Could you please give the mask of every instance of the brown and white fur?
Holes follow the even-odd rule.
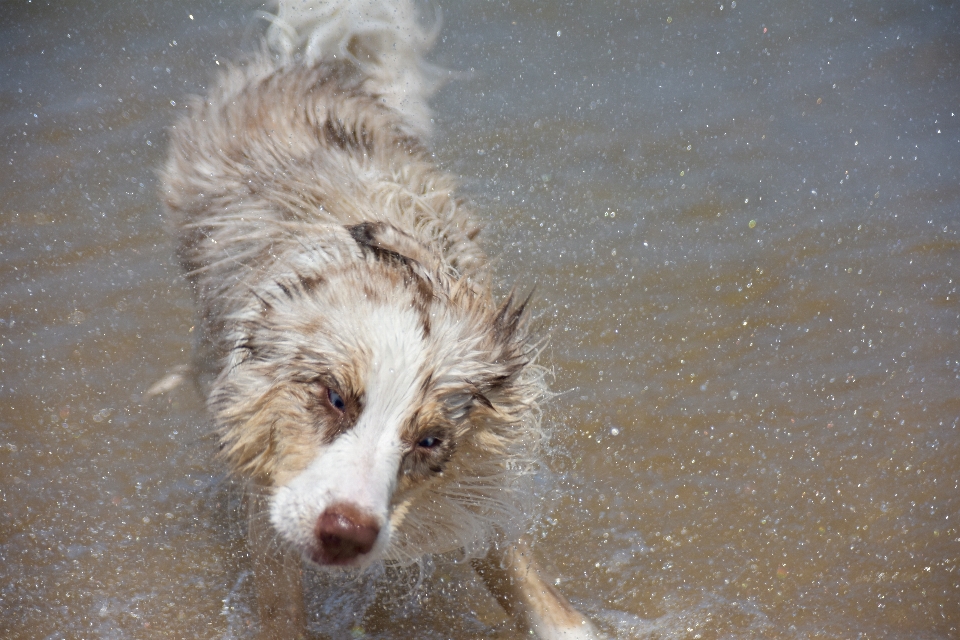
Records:
[[[546,391],[535,345],[527,334],[525,304],[511,296],[499,305],[493,298],[472,212],[456,194],[454,180],[435,166],[426,150],[432,70],[421,58],[433,41],[408,0],[283,0],[260,52],[220,74],[215,87],[172,127],[169,157],[163,173],[165,203],[179,232],[179,255],[196,289],[206,332],[221,369],[208,398],[229,467],[246,479],[250,545],[257,564],[258,606],[263,637],[292,638],[306,633],[300,581],[301,564],[363,568],[379,560],[406,565],[429,553],[490,550],[473,564],[500,603],[541,638],[595,638],[598,632],[541,576],[522,535],[529,512],[529,484],[543,438],[538,406]]]

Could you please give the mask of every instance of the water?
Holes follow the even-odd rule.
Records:
[[[546,494],[537,552],[556,570],[566,594],[619,638],[960,638],[960,290],[960,38],[960,8],[955,3],[799,2],[443,2],[445,26],[434,60],[464,73],[436,96],[436,158],[459,176],[487,222],[486,239],[505,286],[534,287],[558,392],[547,417],[558,426],[555,491]],[[216,66],[256,39],[255,4],[23,2],[0,9],[0,190],[0,634],[4,637],[252,637],[252,595],[234,489],[222,477],[199,395],[190,381],[156,397],[146,390],[191,357],[194,301],[176,265],[156,193],[167,127],[189,93],[201,91]],[[462,566],[440,564],[423,576],[380,577],[404,582],[408,594],[367,610],[370,590],[354,582],[336,599],[313,603],[317,627],[336,625],[340,637],[520,638]]]

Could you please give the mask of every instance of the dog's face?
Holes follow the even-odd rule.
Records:
[[[408,256],[418,249],[383,226],[349,230],[357,243],[355,255],[333,262],[318,276],[294,275],[265,285],[258,294],[258,309],[249,309],[237,324],[236,347],[211,399],[223,436],[224,453],[233,466],[270,492],[270,519],[280,538],[319,565],[363,566],[377,559],[412,560],[424,553],[455,549],[486,535],[516,508],[513,483],[527,472],[538,440],[536,404],[543,388],[522,328],[522,305],[494,307],[487,295],[423,267],[423,261]]]

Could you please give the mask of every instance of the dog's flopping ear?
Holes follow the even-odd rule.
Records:
[[[493,324],[495,332],[499,339],[506,343],[525,342],[527,338],[526,326],[529,316],[527,309],[529,303],[533,297],[534,291],[530,291],[525,298],[519,299],[515,288],[497,309]]]
[[[493,332],[499,347],[497,362],[502,368],[501,372],[487,380],[485,386],[490,389],[499,388],[513,378],[536,358],[536,346],[531,344],[527,326],[529,317],[528,305],[533,295],[533,290],[524,299],[518,299],[515,289],[498,308],[493,319]]]
[[[382,260],[398,262],[408,267],[420,266],[428,271],[435,271],[440,265],[433,251],[412,236],[385,222],[365,222],[345,227],[351,236],[363,250],[370,251]]]

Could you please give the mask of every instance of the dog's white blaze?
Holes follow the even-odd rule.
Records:
[[[399,432],[413,412],[424,373],[425,349],[419,317],[412,309],[385,305],[370,313],[358,314],[355,334],[365,336],[365,349],[368,355],[363,393],[364,407],[356,424],[321,450],[312,463],[286,486],[278,488],[271,501],[271,522],[284,539],[305,550],[311,546],[315,522],[329,505],[347,504],[374,517],[381,528],[375,547],[365,558],[358,558],[357,564],[365,565],[381,556],[390,539],[390,505],[404,451]]]

